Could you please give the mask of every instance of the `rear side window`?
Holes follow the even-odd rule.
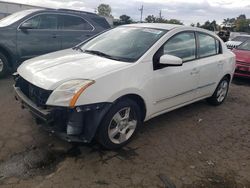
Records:
[[[218,40],[211,36],[206,34],[200,33],[198,33],[199,47],[199,57],[201,58],[215,55],[219,54],[220,50],[220,42]]]
[[[43,30],[50,29],[57,29],[57,15],[53,14],[41,14],[43,15],[39,15],[32,18],[25,22],[26,23],[30,23],[32,27],[31,29],[45,29]]]
[[[60,15],[59,18],[59,28],[63,30],[80,30],[78,31],[85,30],[93,30],[93,28],[87,21],[80,17],[76,16],[64,15]]]
[[[110,28],[110,26],[106,19],[104,18],[95,17],[91,19],[93,20],[93,21],[102,27],[106,29]]]
[[[184,32],[179,34],[178,34],[173,37],[167,41],[167,42],[164,46],[164,54],[167,54],[179,57],[180,58],[184,61],[188,61],[193,60],[196,58],[196,43],[195,36],[194,32]]]

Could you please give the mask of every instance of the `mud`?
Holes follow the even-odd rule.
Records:
[[[37,175],[44,175],[49,174],[54,171],[55,168],[57,164],[61,161],[62,161],[66,154],[67,153],[65,153],[61,151],[54,151],[45,147],[42,147],[38,148],[33,148],[20,153],[15,154],[8,159],[0,163],[0,175],[2,182],[5,178],[16,177],[21,178],[25,178],[25,179],[33,177]]]

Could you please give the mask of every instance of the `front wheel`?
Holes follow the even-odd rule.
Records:
[[[211,104],[217,106],[221,104],[225,101],[226,98],[228,93],[230,80],[226,77],[222,79],[218,85],[212,97],[208,98],[207,101]]]
[[[8,66],[7,68],[8,62],[8,61],[5,55],[3,55],[0,51],[0,78],[2,78],[7,75],[8,71]]]
[[[140,109],[137,103],[132,100],[128,99],[124,99],[124,100],[118,102],[114,104],[104,118],[101,125],[100,126],[97,134],[99,143],[107,149],[116,149],[120,148],[128,143],[133,137],[137,131],[141,123],[141,116]]]

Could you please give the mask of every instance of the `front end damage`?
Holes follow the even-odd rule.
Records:
[[[111,103],[101,103],[79,106],[74,108],[47,106],[46,102],[52,91],[45,90],[37,87],[28,82],[21,77],[16,75],[15,80],[16,82],[14,86],[15,94],[15,98],[21,103],[21,107],[29,110],[36,120],[37,124],[41,125],[45,130],[56,135],[62,139],[71,142],[81,142],[88,143],[92,141],[100,124],[102,119],[112,105]]]

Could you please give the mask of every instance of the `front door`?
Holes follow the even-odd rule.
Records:
[[[199,72],[197,68],[196,55],[196,41],[194,32],[183,32],[174,36],[166,42],[164,46],[160,50],[162,49],[162,54],[167,54],[177,56],[183,60],[183,66],[169,67],[159,66],[155,65],[155,69],[153,73],[152,80],[150,84],[152,88],[150,92],[153,99],[152,103],[154,111],[153,114],[161,113],[161,112],[184,104],[193,100],[197,97],[197,87],[199,75]],[[159,53],[160,51],[156,52]]]
[[[61,49],[61,40],[59,35],[58,37],[57,22],[57,15],[55,14],[40,14],[35,16],[24,22],[25,23],[31,27],[24,29],[20,29],[20,27],[17,31],[17,47],[18,53],[22,60],[25,60],[33,57],[52,52],[56,51]]]

